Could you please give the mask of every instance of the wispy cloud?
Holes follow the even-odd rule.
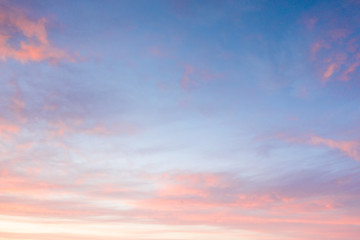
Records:
[[[181,81],[181,85],[183,89],[188,89],[190,86],[195,85],[196,85],[196,81],[193,79],[192,78],[192,74],[194,73],[195,69],[193,66],[189,65],[185,65],[185,70],[183,74],[183,76]]]
[[[0,1],[0,27],[1,31],[0,38],[0,58],[4,61],[8,59],[13,59],[25,63],[29,61],[40,61],[47,60],[53,63],[64,60],[74,61],[75,59],[65,51],[52,45],[49,41],[46,26],[47,20],[46,18],[36,19],[32,19],[26,15],[26,13],[21,9],[12,6],[6,1]]]
[[[277,137],[291,143],[306,144],[317,146],[325,146],[331,149],[339,150],[341,152],[346,156],[351,158],[357,161],[360,161],[360,143],[359,141],[355,141],[337,140],[329,138],[325,138],[315,135],[297,137],[284,135],[285,134],[278,134]]]
[[[356,141],[346,141],[336,140],[315,136],[311,136],[311,137],[308,141],[309,144],[316,145],[322,145],[326,146],[330,148],[339,150],[345,155],[355,160],[360,161],[360,142]]]
[[[359,40],[355,33],[358,22],[358,19],[350,13],[348,18],[345,18],[338,12],[328,8],[317,15],[311,14],[305,18],[304,22],[305,26],[311,35],[313,40],[310,49],[312,60],[315,64],[321,77],[320,78],[323,83],[326,83],[333,80],[348,81],[352,80],[355,76],[353,73],[357,71],[359,64],[359,59],[358,54],[359,48]],[[356,7],[354,2],[346,1],[346,3],[350,6]],[[351,8],[347,8],[346,11],[350,11]]]

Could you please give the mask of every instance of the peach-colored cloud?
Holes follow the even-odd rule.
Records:
[[[0,236],[2,239],[13,240],[22,240],[26,239],[27,240],[64,240],[64,239],[69,240],[99,240],[99,236],[89,233],[76,234],[72,233],[39,233],[25,232],[27,233],[19,232],[6,232],[2,231],[0,232]],[[102,240],[117,240],[120,238],[117,236],[108,236],[103,234],[101,237]],[[138,238],[126,238],[126,240],[138,240]],[[59,225],[63,225],[65,223],[61,222],[60,221]]]
[[[8,59],[14,59],[24,63],[30,61],[40,61],[47,60],[53,63],[55,63],[61,60],[67,60],[74,61],[74,58],[64,51],[51,45],[49,42],[47,34],[46,25],[47,20],[43,18],[36,20],[30,18],[21,10],[7,4],[7,2],[1,1],[0,4],[0,27],[1,31],[0,38],[0,58],[4,61]],[[15,39],[18,34],[22,35],[25,39],[20,41],[18,46],[14,45]]]
[[[71,218],[89,216],[94,216],[105,215],[111,213],[111,209],[104,209],[95,207],[85,203],[72,201],[68,202],[54,201],[43,201],[42,203],[37,201],[34,202],[30,201],[25,202],[7,201],[0,201],[0,213],[4,215],[21,216],[29,216],[56,217]]]
[[[20,128],[19,126],[7,123],[0,123],[0,134],[9,133],[15,133],[19,132]]]
[[[14,135],[18,134],[20,132],[21,128],[21,126],[10,122],[0,117],[0,139],[4,139],[8,140],[14,137]]]
[[[15,174],[4,168],[0,173],[2,181],[0,184],[0,191],[4,194],[28,194],[32,195],[39,194],[45,195],[52,194],[54,189],[59,187],[55,184],[50,183],[43,181],[34,181],[34,179],[22,176],[19,174]],[[36,173],[42,170],[37,170],[33,169]]]

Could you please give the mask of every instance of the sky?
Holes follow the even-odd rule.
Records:
[[[309,1],[261,0],[134,0],[0,0],[0,240],[301,240],[352,240],[360,238],[360,66],[360,0]]]

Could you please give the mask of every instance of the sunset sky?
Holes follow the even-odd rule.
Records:
[[[360,2],[355,0],[314,1],[262,0],[128,0],[0,0],[0,240],[355,240],[360,238]]]

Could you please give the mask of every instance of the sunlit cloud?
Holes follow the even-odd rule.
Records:
[[[27,16],[23,10],[14,7],[10,5],[5,1],[0,1],[0,27],[2,31],[0,35],[0,57],[4,62],[8,59],[13,59],[24,63],[30,61],[40,61],[47,60],[53,63],[55,63],[61,60],[69,60],[73,62],[74,58],[64,51],[56,47],[49,43],[47,29],[46,30],[47,18],[36,19],[32,19]],[[17,41],[17,45],[13,43]]]
[[[355,160],[360,161],[360,153],[359,151],[360,147],[360,143],[357,141],[340,141],[331,139],[323,138],[316,136],[312,136],[309,141],[310,144],[317,145],[324,145],[330,148],[339,150],[344,154],[349,157],[354,159]]]
[[[328,9],[323,11],[320,15],[314,16],[305,16],[304,24],[307,29],[314,37],[315,41],[312,42],[310,49],[312,60],[317,66],[318,70],[321,75],[321,81],[324,83],[335,80],[345,81],[349,81],[355,77],[353,74],[358,69],[358,62],[359,40],[355,32],[356,24],[359,20],[351,16],[348,18],[344,18],[335,11]],[[346,1],[349,6],[355,4],[350,1]],[[333,17],[329,18],[333,13]]]
[[[358,141],[353,141],[337,140],[329,138],[324,138],[316,135],[306,136],[300,137],[288,136],[284,134],[278,134],[277,137],[288,142],[292,143],[303,144],[307,144],[317,146],[325,146],[331,149],[339,150],[341,152],[346,156],[347,156],[357,161],[360,161],[360,151],[359,153],[360,147],[360,142]]]
[[[326,82],[328,78],[330,78],[334,73],[338,67],[339,66],[335,63],[333,63],[329,65],[324,73],[323,78],[324,80],[322,81]]]

